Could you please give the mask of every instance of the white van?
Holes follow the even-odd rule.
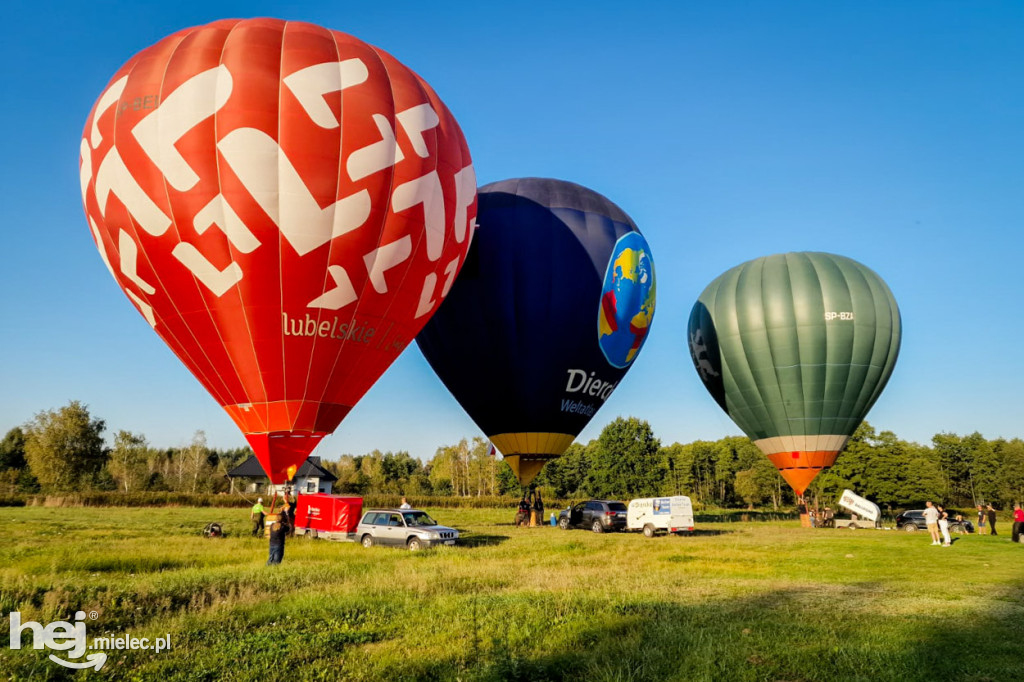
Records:
[[[694,528],[694,520],[691,499],[685,496],[675,496],[658,498],[644,498],[631,500],[628,504],[626,530],[642,530],[646,537],[653,537],[657,531],[664,531],[672,533],[685,532],[692,532]]]

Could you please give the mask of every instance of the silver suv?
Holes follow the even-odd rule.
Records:
[[[373,509],[365,512],[356,529],[356,536],[364,547],[370,548],[375,544],[406,547],[412,551],[439,545],[455,545],[459,535],[458,531],[449,527],[439,525],[424,511],[412,509]]]

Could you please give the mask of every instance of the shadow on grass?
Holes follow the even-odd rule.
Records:
[[[997,597],[998,611],[978,611],[969,618],[940,610],[912,617],[887,611],[884,584],[870,582],[847,585],[817,585],[807,589],[796,588],[688,605],[647,600],[583,602],[568,621],[563,604],[534,605],[532,614],[517,595],[506,599],[467,595],[466,609],[476,611],[475,598],[489,609],[508,610],[504,621],[487,627],[474,618],[465,624],[461,645],[447,658],[424,660],[408,659],[375,669],[381,679],[490,681],[603,680],[655,681],[676,680],[785,680],[791,682],[821,682],[859,680],[878,682],[930,682],[937,680],[980,682],[1020,679],[1020,661],[1024,651],[1024,627],[1019,616],[1024,608],[1021,592],[1024,582],[1008,587]],[[530,626],[537,609],[547,609],[552,621],[540,627]],[[536,629],[524,639],[520,633]]]
[[[484,534],[468,533],[464,535],[461,530],[458,545],[458,546],[471,548],[478,547],[499,545],[510,539],[510,536],[500,535]]]
[[[797,512],[767,511],[753,510],[737,510],[715,513],[698,513],[694,515],[695,523],[719,523],[773,521],[786,521],[799,520],[800,516]]]
[[[708,537],[726,535],[735,533],[738,531],[729,530],[707,529],[700,529],[698,528],[682,535],[685,537],[687,536],[702,537]]]

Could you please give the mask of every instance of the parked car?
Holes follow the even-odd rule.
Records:
[[[615,530],[622,530],[626,527],[627,507],[622,501],[596,500],[590,500],[575,505],[560,512],[558,522],[559,527],[564,530],[572,528],[585,528],[598,533]]]
[[[406,547],[413,551],[440,545],[455,545],[459,537],[458,531],[452,528],[440,525],[422,510],[410,509],[372,509],[365,513],[356,528],[356,535],[363,546],[368,548],[374,545],[395,546]]]
[[[927,526],[924,516],[924,509],[917,510],[907,510],[896,516],[896,527],[907,532],[914,532],[918,530],[925,530]],[[959,512],[952,510],[946,510],[950,514],[949,527],[949,532],[962,534],[974,532],[973,524],[965,518],[961,521],[957,521],[955,517]]]

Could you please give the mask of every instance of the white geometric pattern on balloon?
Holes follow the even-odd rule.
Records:
[[[364,188],[322,209],[276,140],[256,128],[241,127],[225,132],[217,142],[219,152],[245,188],[300,256],[364,225],[372,210],[370,195]],[[131,129],[134,138],[171,187],[183,192],[196,185],[201,178],[175,145],[188,132],[221,109],[229,101],[234,81],[227,66],[221,65],[191,77],[164,98]],[[171,218],[146,194],[114,144],[96,165],[91,152],[102,144],[105,130],[99,121],[105,111],[116,104],[127,83],[127,75],[111,85],[100,98],[80,150],[80,178],[84,201],[91,180],[101,214],[105,213],[110,194],[118,198],[138,227],[151,236],[162,236],[172,224]],[[282,78],[313,123],[326,129],[340,125],[322,96],[367,82],[368,70],[359,58],[310,66]],[[435,262],[443,252],[445,236],[445,210],[439,171],[433,170],[393,187],[389,199],[395,214],[420,207],[424,216],[426,257]],[[391,168],[406,158],[386,115],[372,114],[382,139],[350,153],[347,172],[355,180]],[[201,236],[212,224],[223,232],[234,249],[245,255],[262,245],[222,194],[193,216],[193,228]],[[183,240],[173,247],[172,255],[217,297],[222,296],[246,276],[241,266],[233,261],[217,268],[197,247]],[[119,273],[139,291],[123,288],[153,327],[157,323],[146,297],[158,294],[154,287],[137,276],[138,247],[127,232],[119,231]],[[375,292],[387,293],[386,271],[412,256],[411,237],[407,235],[367,252],[362,258]],[[429,103],[422,103],[394,114],[416,156],[430,156],[424,133],[439,124],[439,117]],[[474,234],[475,220],[467,221],[467,212],[475,197],[476,181],[471,163],[453,174],[456,193],[454,236],[458,244]],[[343,266],[329,265],[326,291],[308,303],[306,307],[338,309],[357,301],[359,296]],[[451,286],[459,261],[459,256],[425,275],[416,318],[432,310]],[[105,248],[96,229],[92,233],[108,267]],[[279,161],[271,167],[257,161],[273,157]]]

